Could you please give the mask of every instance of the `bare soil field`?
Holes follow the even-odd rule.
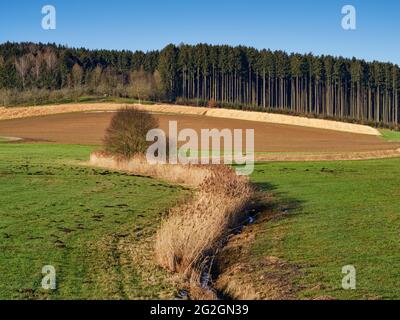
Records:
[[[243,120],[278,124],[291,125],[355,133],[380,136],[380,132],[376,129],[368,126],[343,122],[328,120],[308,118],[299,116],[286,115],[263,112],[258,112],[217,108],[210,108],[176,105],[162,104],[134,104],[135,107],[146,111],[158,113],[169,113],[191,115],[199,115],[219,118]],[[97,111],[101,110],[106,111],[115,110],[125,106],[120,103],[93,103],[89,104],[81,103],[68,104],[28,107],[0,108],[0,120],[12,119],[63,113],[90,111]]]
[[[154,114],[159,120],[161,128],[167,132],[168,121],[177,120],[179,130],[186,128],[192,128],[196,130],[217,128],[240,129],[255,129],[255,152],[291,153],[297,158],[308,155],[303,153],[329,153],[331,160],[334,153],[366,153],[371,157],[376,152],[386,154],[389,149],[393,151],[400,147],[400,143],[394,143],[388,142],[376,136],[297,126],[233,119],[227,119],[197,115],[169,114]],[[52,115],[13,119],[0,121],[0,136],[22,138],[28,141],[52,142],[72,144],[101,144],[103,136],[113,114],[112,112],[81,112],[77,113],[64,113]],[[269,155],[263,155],[266,161]],[[283,155],[287,161],[288,155]]]

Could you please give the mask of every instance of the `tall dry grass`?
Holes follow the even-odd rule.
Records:
[[[159,164],[150,165],[144,155],[136,155],[128,160],[123,157],[115,156],[103,151],[96,151],[91,154],[90,159],[90,164],[96,166],[121,171],[129,172],[138,175],[153,177],[169,182],[192,187],[198,187],[210,173],[209,170],[198,165],[189,165],[185,166],[181,165]]]
[[[150,165],[144,156],[136,156],[129,160],[113,156],[103,152],[96,152],[91,155],[90,161],[91,165],[153,177],[176,183],[194,187],[196,191],[190,201],[171,209],[168,215],[164,220],[156,236],[154,248],[155,259],[159,265],[172,272],[182,274],[191,287],[197,292],[196,296],[210,298],[210,290],[203,291],[200,285],[201,275],[205,272],[204,268],[210,267],[210,261],[223,244],[226,238],[234,228],[238,227],[245,220],[245,209],[253,195],[253,188],[247,176],[237,176],[234,169],[220,165],[216,166],[184,165]]]
[[[206,263],[208,259],[214,255],[231,229],[237,227],[244,218],[244,209],[252,195],[252,189],[247,177],[237,176],[231,168],[220,166],[215,167],[211,166],[207,169],[210,173],[199,186],[192,200],[185,204],[171,209],[167,219],[163,223],[157,234],[155,246],[156,259],[160,265],[172,272],[178,272],[190,277],[198,273]]]

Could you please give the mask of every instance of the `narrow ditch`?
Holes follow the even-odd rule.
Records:
[[[245,211],[246,212],[244,220],[236,227],[232,229],[229,233],[221,242],[218,250],[217,248],[215,255],[206,257],[207,263],[205,264],[201,273],[199,287],[215,296],[217,300],[221,300],[230,301],[235,300],[234,298],[222,290],[216,289],[214,285],[223,271],[220,267],[217,261],[219,251],[227,244],[232,236],[241,234],[244,228],[256,222],[258,216],[266,207],[267,205],[257,202],[250,205]],[[175,296],[175,300],[191,300],[190,290],[180,289]]]
[[[101,152],[91,153],[90,164],[99,167],[118,170],[133,173],[137,173],[171,182],[181,184],[185,182],[197,188],[201,186],[202,190],[201,197],[195,200],[193,211],[197,214],[196,218],[202,223],[202,210],[208,210],[209,206],[213,206],[213,201],[223,201],[218,204],[225,210],[229,210],[226,214],[231,215],[232,223],[237,219],[242,222],[235,223],[236,227],[230,229],[225,226],[221,228],[226,228],[225,233],[219,240],[218,229],[212,231],[211,237],[216,236],[216,245],[208,249],[209,252],[199,252],[204,258],[199,261],[200,266],[192,270],[199,276],[198,281],[193,278],[185,284],[186,288],[193,286],[190,292],[183,288],[175,295],[176,299],[193,300],[205,297],[207,292],[212,293],[206,297],[224,300],[231,300],[230,296],[218,291],[215,287],[216,280],[223,272],[218,264],[218,255],[234,235],[240,234],[245,226],[254,223],[260,205],[255,193],[256,189],[248,180],[243,180],[236,175],[231,168],[222,166],[218,168],[202,167],[193,167],[189,170],[178,165],[171,165],[166,171],[165,167],[149,165],[143,158],[133,158],[126,162]],[[178,238],[178,242],[170,235],[176,235],[177,230],[173,223],[181,223],[179,219],[175,220],[169,218],[161,229],[165,233],[166,239],[163,233],[159,234],[158,259],[159,265],[174,272],[175,267],[173,258],[175,255],[174,248],[180,249],[179,245],[187,245],[183,238]],[[191,221],[182,225],[183,232],[188,233],[195,222]],[[224,219],[223,212],[213,208],[209,213],[216,214],[217,219]],[[191,205],[184,204],[182,209],[191,214]],[[193,253],[188,250],[189,254],[193,254],[187,259],[197,259]],[[209,241],[210,238],[199,238],[203,241]],[[198,296],[192,293],[199,288]],[[180,210],[180,206],[175,208],[175,214]],[[172,248],[166,252],[163,247]],[[176,175],[171,175],[171,172],[176,172]],[[179,215],[172,215],[172,217],[179,217]],[[178,249],[178,258],[181,254]],[[193,182],[193,178],[198,179]],[[224,201],[228,201],[225,205]]]

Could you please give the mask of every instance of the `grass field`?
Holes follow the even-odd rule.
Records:
[[[400,141],[400,131],[396,131],[384,129],[381,129],[380,131],[382,135],[382,136],[385,140],[392,141]]]
[[[383,298],[387,299],[400,298],[400,243],[399,239],[400,221],[400,158],[370,161],[305,163],[269,163],[256,165],[253,181],[276,197],[276,206],[289,209],[285,216],[265,223],[252,250],[251,259],[259,260],[266,256],[275,256],[301,267],[301,272],[293,281],[301,287],[300,298],[310,298],[327,295],[339,299]],[[342,268],[346,265],[355,265],[357,272],[357,289],[348,291],[341,288]]]
[[[151,237],[159,225],[161,214],[187,193],[184,189],[146,178],[82,166],[82,161],[86,161],[94,147],[72,145],[0,143],[0,299],[142,299],[172,297],[174,290],[162,270],[146,262],[146,252],[152,244]],[[301,269],[290,281],[302,289],[298,292],[299,298],[312,298],[326,295],[341,299],[380,298],[391,299],[400,297],[400,244],[399,240],[400,220],[400,159],[338,162],[259,163],[251,180],[274,197],[274,207],[286,210],[284,216],[263,223],[247,258],[255,262],[269,256],[275,256]],[[57,291],[51,292],[41,289],[41,270],[44,265],[55,265],[57,273]],[[355,265],[357,272],[357,290],[346,291],[341,288],[342,268],[346,265]],[[139,257],[132,252],[133,246],[143,251]]]
[[[158,226],[161,214],[185,194],[180,187],[175,187],[151,179],[84,167],[79,164],[83,160],[87,160],[93,147],[45,144],[15,144],[1,143],[0,151],[0,299],[129,299],[157,298],[175,294],[164,280],[164,272],[154,267],[147,276],[143,269],[144,261],[134,261],[129,246],[145,243]],[[41,289],[42,269],[43,265],[54,265],[57,273],[57,290],[51,293]]]

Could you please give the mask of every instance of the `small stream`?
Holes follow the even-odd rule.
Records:
[[[210,292],[211,293],[216,296],[218,300],[230,300],[230,297],[228,297],[222,292],[220,292],[213,287],[213,283],[219,275],[212,272],[217,269],[214,265],[215,257],[208,257],[208,263],[205,264],[201,273],[200,280],[200,288]],[[247,214],[247,218],[236,228],[232,229],[230,235],[235,235],[240,234],[245,226],[253,224],[256,220],[254,215]],[[186,290],[182,289],[183,290],[179,290],[174,300],[190,300],[190,292]],[[226,238],[225,242],[228,240]]]

